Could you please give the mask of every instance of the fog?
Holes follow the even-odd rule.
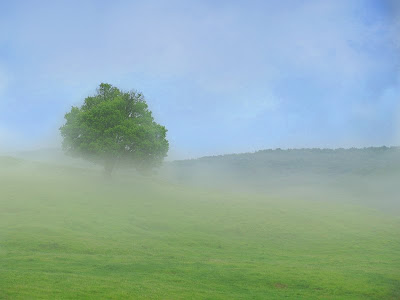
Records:
[[[113,298],[185,298],[222,295],[221,299],[234,297],[275,298],[311,298],[328,297],[335,294],[342,298],[358,295],[383,299],[398,295],[399,269],[400,203],[399,199],[400,161],[400,147],[371,147],[343,149],[279,149],[204,157],[188,160],[170,160],[144,174],[121,161],[117,163],[110,178],[104,175],[104,166],[81,159],[66,156],[60,148],[39,149],[30,151],[10,151],[0,156],[0,259],[3,274],[0,278],[0,295],[13,298],[23,295],[53,298],[59,294],[70,295],[74,298],[86,298],[95,295]],[[371,278],[381,277],[378,283],[371,284]],[[231,282],[241,287],[237,292]]]
[[[400,147],[371,147],[370,148],[330,149],[283,149],[265,150],[249,153],[219,155],[187,160],[165,161],[161,167],[156,169],[150,174],[144,175],[121,162],[117,165],[112,178],[107,184],[117,184],[121,179],[125,182],[144,181],[156,185],[161,182],[189,189],[245,194],[285,199],[309,199],[340,204],[349,203],[374,209],[398,216],[400,212],[400,203],[398,199],[398,185],[400,173]],[[67,185],[70,172],[87,172],[92,180],[99,180],[99,185],[104,182],[102,166],[81,159],[67,156],[58,147],[28,151],[9,152],[1,156],[2,172],[4,176],[9,172],[23,176],[50,176],[53,171],[59,175],[66,171],[65,185]]]
[[[111,2],[102,1],[0,1],[0,299],[400,299],[400,7],[397,1],[195,1],[122,1]]]
[[[400,149],[396,147],[378,147],[380,148],[348,149],[310,149],[268,150],[249,153],[209,157],[199,159],[173,162],[166,165],[161,173],[167,178],[181,184],[247,193],[259,193],[275,197],[309,198],[320,201],[343,202],[358,204],[380,209],[397,215],[399,211],[398,190],[397,184],[400,174]]]

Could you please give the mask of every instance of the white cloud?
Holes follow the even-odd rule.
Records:
[[[39,3],[28,2],[0,20],[0,25],[7,29],[7,45],[19,58],[12,70],[19,84],[27,93],[21,93],[14,97],[15,101],[47,101],[52,104],[46,113],[51,114],[55,103],[75,104],[94,89],[101,80],[119,85],[121,81],[128,87],[144,87],[162,100],[155,102],[166,123],[177,129],[170,134],[185,136],[179,119],[186,114],[185,127],[188,132],[205,125],[217,127],[225,122],[225,133],[235,126],[244,126],[272,111],[276,120],[282,120],[290,110],[296,120],[303,111],[290,108],[302,106],[326,115],[325,119],[339,125],[342,113],[354,109],[358,118],[374,118],[379,96],[387,87],[388,75],[393,73],[394,55],[386,50],[399,41],[398,28],[400,18],[393,18],[393,23],[385,19],[363,20],[360,14],[364,6],[361,1],[290,1],[286,2],[264,1],[248,3],[237,1],[215,2],[159,1],[144,1],[119,1],[108,6],[96,1],[80,2],[76,1],[46,1]],[[315,113],[308,116],[310,123],[317,127],[321,124]],[[325,91],[301,94],[304,81],[304,89]],[[36,111],[37,124],[45,124]],[[286,129],[279,129],[279,137],[287,134]],[[324,102],[329,102],[329,107],[323,108]],[[341,118],[352,118],[349,113]],[[371,102],[365,106],[362,99]],[[279,127],[279,121],[270,124]],[[294,91],[286,94],[280,90]],[[249,126],[249,130],[260,130]],[[375,86],[369,90],[371,82]]]
[[[130,3],[116,4],[105,10],[93,4],[80,5],[80,12],[68,5],[43,7],[42,14],[31,14],[29,9],[19,17],[28,19],[21,25],[17,24],[16,38],[29,47],[37,54],[41,76],[51,76],[68,83],[77,83],[93,78],[120,76],[134,72],[163,77],[187,77],[211,91],[227,91],[240,88],[251,83],[261,77],[270,82],[289,76],[293,69],[302,70],[330,80],[352,83],[361,79],[378,64],[365,53],[360,53],[358,47],[376,42],[376,27],[363,24],[352,16],[353,9],[347,1],[318,2],[312,1],[308,4],[291,9],[271,4],[258,8],[237,6],[233,3],[222,6],[199,4],[188,6],[177,0],[171,8],[170,2],[148,1],[144,3]]]

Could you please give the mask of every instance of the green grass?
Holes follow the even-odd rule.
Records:
[[[397,217],[360,206],[329,201],[302,200],[297,198],[275,199],[268,196],[191,189],[161,182],[153,184],[142,178],[117,176],[109,183],[94,171],[36,165],[21,169],[0,171],[0,299],[48,298],[53,299],[74,299],[78,298],[107,299],[145,298],[154,299],[302,299],[400,299],[400,222]]]

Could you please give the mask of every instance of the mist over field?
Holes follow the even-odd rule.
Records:
[[[354,149],[315,149],[261,150],[255,153],[235,154],[211,157],[206,157],[194,160],[175,161],[166,166],[169,172],[166,176],[180,183],[256,193],[265,193],[271,196],[306,198],[316,199],[321,201],[348,202],[361,204],[397,214],[399,213],[398,188],[400,165],[400,147],[376,147],[374,148]]]
[[[111,180],[104,177],[102,169],[92,164],[73,164],[55,149],[18,153],[19,158],[4,155],[0,159],[1,200],[0,204],[1,268],[0,293],[1,298],[29,298],[33,295],[46,298],[250,298],[348,298],[395,299],[399,296],[400,214],[399,198],[400,148],[381,148],[324,150],[316,149],[284,150],[266,150],[253,153],[206,157],[199,159],[168,162],[155,174],[145,176],[122,166],[117,168]]]
[[[0,299],[400,299],[400,7],[397,1],[242,1],[153,1],[84,1],[0,2]]]

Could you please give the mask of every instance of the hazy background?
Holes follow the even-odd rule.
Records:
[[[0,0],[0,299],[101,299],[265,299],[367,299],[400,299],[400,0],[228,1],[12,1]],[[124,159],[117,161],[111,179],[102,166],[63,155],[59,129],[72,105],[81,106],[85,97],[93,94],[102,81],[123,89],[138,89],[144,93],[156,122],[166,126],[171,150],[162,168],[143,173],[128,169]]]
[[[0,148],[3,152],[60,146],[58,129],[71,105],[80,105],[86,96],[92,94],[99,82],[107,82],[125,89],[136,88],[145,94],[158,122],[166,126],[171,146],[169,160],[232,152],[241,152],[280,147],[340,147],[382,145],[398,145],[400,140],[400,25],[398,1],[334,1],[225,1],[112,1],[10,1],[0,1]]]

